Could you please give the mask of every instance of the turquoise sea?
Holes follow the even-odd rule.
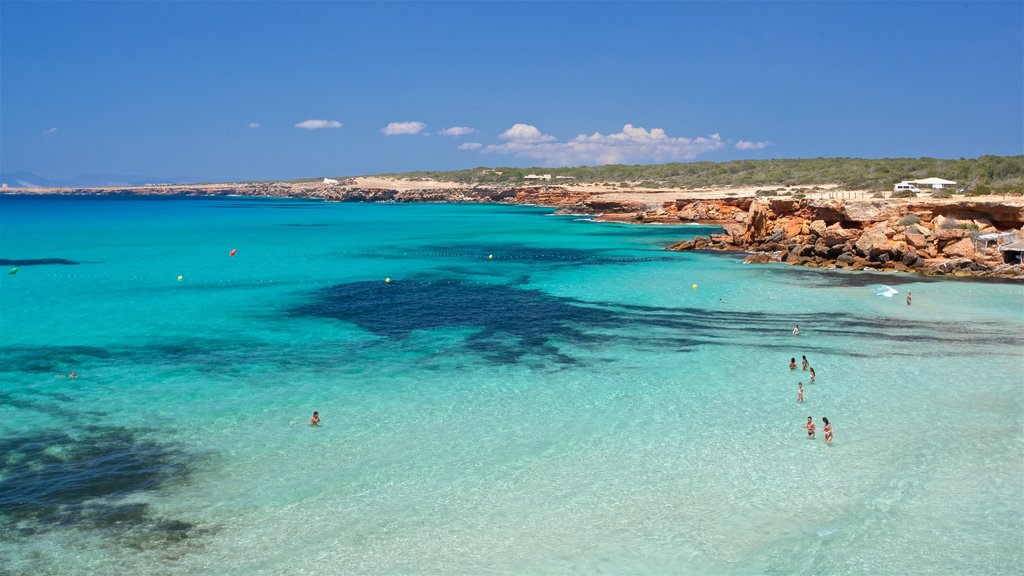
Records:
[[[709,228],[596,223],[538,208],[495,205],[390,205],[245,198],[62,197],[2,196],[0,200],[0,532],[0,573],[21,575],[560,574],[1022,574],[1024,561],[1024,286],[745,264],[730,255],[664,252],[663,246]],[[804,355],[818,373],[814,384],[787,363]],[[833,422],[835,441],[824,445],[821,416]],[[809,415],[819,426],[815,441],[801,427]],[[307,424],[314,409],[323,419],[318,429]],[[805,403],[796,403],[798,380],[804,382]]]

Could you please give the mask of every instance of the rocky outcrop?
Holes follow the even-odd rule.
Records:
[[[971,202],[925,204],[918,202],[819,200],[773,200],[753,200],[741,218],[732,218],[723,225],[724,233],[673,244],[669,250],[734,250],[751,252],[748,262],[782,262],[803,266],[911,271],[929,275],[986,276],[1024,280],[1024,267],[1004,263],[1000,252],[993,247],[981,249],[975,240],[980,232],[1015,231],[1024,236],[1024,205]],[[685,206],[678,206],[677,213],[690,213]],[[702,207],[700,213],[712,213]]]

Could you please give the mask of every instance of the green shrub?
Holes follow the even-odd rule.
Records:
[[[871,197],[874,198],[878,199],[879,198],[885,198],[884,193],[880,192],[874,192]]]
[[[920,224],[921,220],[918,216],[914,215],[909,215],[900,219],[898,223],[901,226],[908,226],[914,224]]]
[[[754,194],[758,197],[774,197],[778,195],[774,190],[759,190]]]
[[[912,198],[917,196],[917,194],[910,190],[902,190],[894,193],[890,196],[893,198]]]
[[[792,198],[797,199],[802,199],[806,197],[806,194],[805,194],[801,192],[796,192],[798,193],[792,194]]]
[[[988,195],[992,194],[992,188],[989,186],[984,184],[980,184],[966,191],[964,195],[971,196],[979,196]]]
[[[955,229],[960,227],[960,222],[956,218],[947,218],[943,220],[939,227],[941,229]]]
[[[978,231],[980,226],[972,222],[968,222],[966,223],[959,223],[958,228],[963,229]]]

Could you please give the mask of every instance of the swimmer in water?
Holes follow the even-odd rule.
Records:
[[[912,296],[910,291],[908,290],[907,296],[906,299],[906,303],[909,307],[912,303]]]
[[[78,377],[76,371],[74,370],[72,370],[68,376],[68,378],[75,379]]]
[[[798,382],[798,403],[802,403],[804,401],[803,398],[803,387],[802,382]]]
[[[310,426],[319,426],[320,422],[320,419],[317,411],[314,411],[312,417],[310,421]]]
[[[795,370],[797,366],[796,363],[795,358],[791,358],[791,360],[789,364],[789,368],[792,370]]]
[[[808,439],[815,439],[815,425],[813,421],[812,417],[808,416],[807,420],[807,424],[801,427],[807,428],[808,434]]]
[[[805,355],[803,355],[802,358],[802,370],[804,371],[808,371],[809,365],[808,361]]]
[[[813,384],[815,380],[815,372],[812,366],[809,369],[810,379],[809,384]]]
[[[794,328],[792,332],[794,336],[798,336],[800,331],[799,325],[797,323]]]
[[[822,420],[824,424],[825,441],[827,445],[830,445],[832,438],[832,428],[827,417],[823,417]]]

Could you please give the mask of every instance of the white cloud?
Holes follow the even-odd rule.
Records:
[[[770,145],[770,142],[765,141],[763,142],[756,142],[752,141],[740,140],[735,144],[735,148],[739,150],[760,150],[765,148]]]
[[[458,146],[458,150],[476,150],[481,149],[483,145],[477,142],[467,142]]]
[[[546,142],[556,140],[555,136],[546,135],[540,132],[535,126],[518,122],[499,136],[502,139],[510,140],[510,143],[531,143]]]
[[[474,128],[457,126],[443,129],[438,132],[440,135],[456,137],[471,134],[475,132]]]
[[[412,121],[410,122],[391,122],[381,130],[383,134],[388,136],[399,135],[412,135],[419,134],[426,126],[426,124],[421,122]]]
[[[50,127],[43,130],[43,133],[48,135],[56,133],[59,130],[55,127]]]
[[[255,129],[256,128],[260,128],[260,123],[258,122],[252,122],[248,124],[248,127],[251,128]]]
[[[311,119],[294,124],[296,128],[311,130],[316,129],[336,128],[340,128],[344,125],[340,122],[335,120]]]
[[[719,134],[692,138],[668,136],[663,129],[657,128],[650,130],[626,124],[621,133],[580,135],[566,142],[558,142],[555,137],[541,133],[535,126],[524,124],[517,124],[499,136],[509,142],[487,145],[480,150],[484,153],[508,154],[523,158],[538,160],[551,165],[578,165],[657,162],[691,160],[700,155],[723,148],[725,144]]]

